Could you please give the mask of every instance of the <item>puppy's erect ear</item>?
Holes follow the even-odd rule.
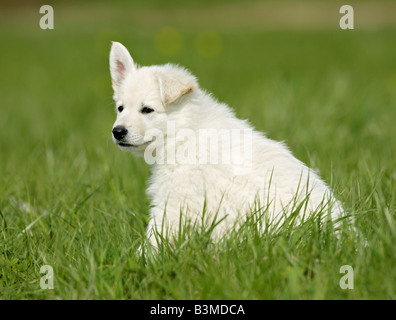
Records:
[[[168,64],[160,68],[157,73],[161,97],[162,101],[164,105],[170,104],[182,96],[192,92],[198,88],[198,84],[196,78],[190,73],[186,70],[182,68],[169,64]]]
[[[121,43],[117,42],[112,42],[112,45],[110,53],[110,69],[112,81],[112,86],[115,92],[116,92],[118,88],[128,73],[136,71],[137,68],[131,56],[128,51]]]

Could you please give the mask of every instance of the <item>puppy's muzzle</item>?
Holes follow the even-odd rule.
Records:
[[[124,126],[117,126],[113,128],[112,132],[115,139],[119,141],[121,140],[127,135],[128,131]]]

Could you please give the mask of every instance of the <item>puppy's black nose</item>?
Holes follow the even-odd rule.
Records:
[[[121,126],[117,126],[113,128],[112,132],[115,139],[120,140],[121,140],[127,135],[128,131],[125,127]]]

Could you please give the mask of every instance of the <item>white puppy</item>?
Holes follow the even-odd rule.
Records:
[[[113,140],[122,150],[144,155],[145,161],[152,165],[152,174],[147,192],[152,201],[151,216],[147,232],[150,241],[156,248],[157,242],[153,231],[161,232],[165,229],[175,234],[186,221],[194,223],[203,221],[203,211],[208,224],[215,219],[222,221],[215,227],[213,235],[217,237],[244,220],[253,211],[262,210],[265,214],[264,222],[275,224],[284,219],[292,212],[299,210],[299,220],[317,211],[326,212],[333,220],[342,214],[342,208],[327,186],[315,173],[294,157],[283,143],[273,141],[252,129],[248,122],[238,119],[227,105],[219,102],[199,88],[196,78],[183,68],[169,64],[160,66],[138,67],[123,44],[113,42],[110,54],[110,67],[117,117],[113,129]]]

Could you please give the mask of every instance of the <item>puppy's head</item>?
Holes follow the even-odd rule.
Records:
[[[116,107],[117,117],[112,130],[113,140],[122,150],[143,152],[154,138],[148,133],[155,129],[165,133],[167,125],[167,115],[171,105],[180,103],[184,97],[196,90],[198,86],[196,79],[186,70],[176,66],[169,64],[161,66],[139,67],[135,64],[127,49],[121,44],[113,41],[110,54],[110,69]]]

